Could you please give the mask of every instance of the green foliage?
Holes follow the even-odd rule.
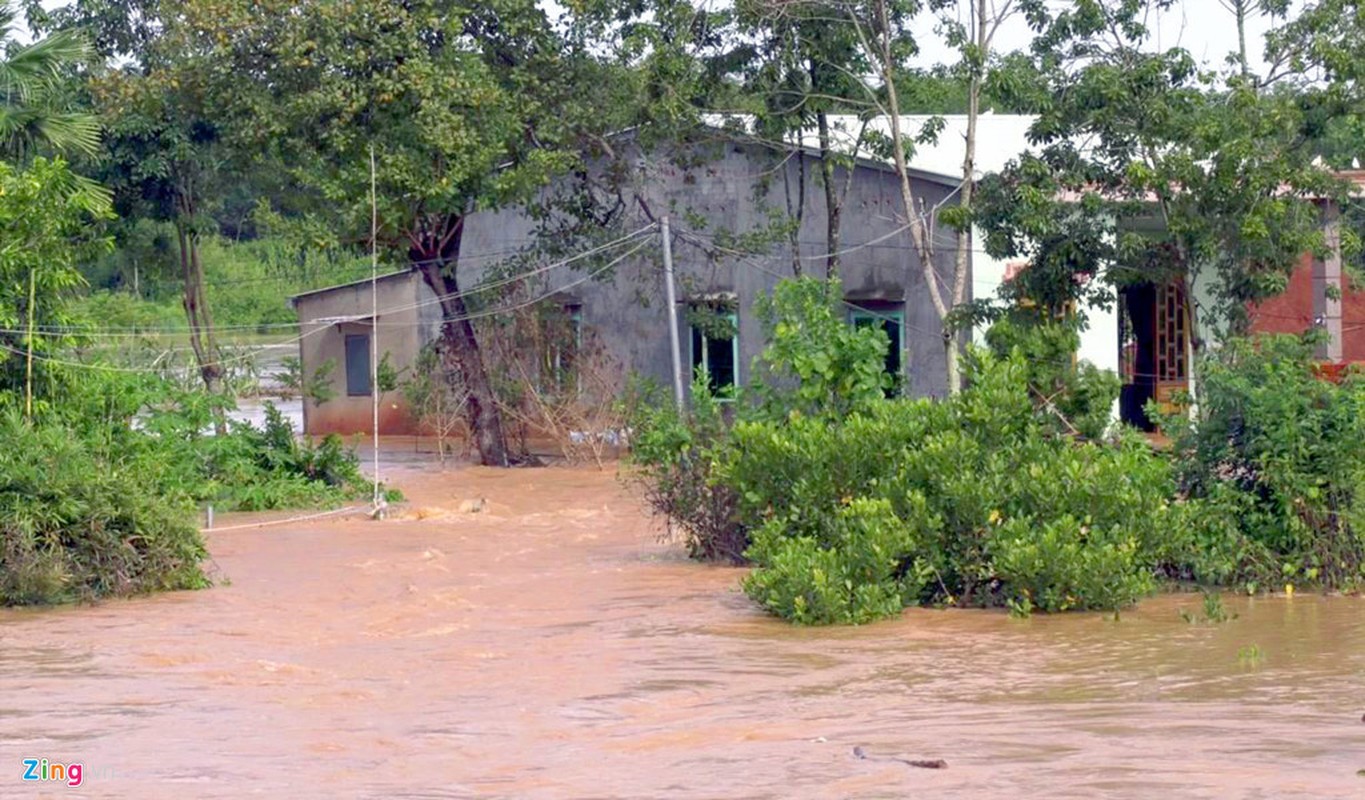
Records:
[[[1282,292],[1304,251],[1322,252],[1326,246],[1320,212],[1322,198],[1344,199],[1347,188],[1316,158],[1329,121],[1360,112],[1361,98],[1350,48],[1362,41],[1359,15],[1332,2],[1273,20],[1267,39],[1267,62],[1316,79],[1292,79],[1293,90],[1241,70],[1220,76],[1181,47],[1151,50],[1143,3],[1101,0],[1038,21],[1030,81],[1018,88],[1038,98],[1041,112],[1029,135],[1037,151],[1022,156],[984,184],[978,220],[986,232],[985,249],[997,258],[1029,258],[1031,294],[1044,304],[1087,295],[1108,303],[1115,287],[1139,281],[1204,283],[1213,297],[1199,309],[1215,327],[1245,332],[1248,305]]]
[[[0,5],[0,48],[4,49],[0,62],[0,151],[8,158],[24,161],[34,153],[54,150],[68,154],[91,155],[98,150],[100,125],[94,116],[72,103],[65,78],[90,55],[90,47],[82,34],[74,30],[59,31],[25,44],[15,42],[19,29],[15,7],[8,1]]]
[[[243,422],[233,422],[225,436],[211,434],[214,406],[221,402],[201,393],[185,393],[174,406],[156,408],[148,414],[142,426],[150,436],[142,438],[138,452],[146,470],[169,491],[186,495],[198,502],[212,502],[224,510],[257,510],[312,507],[336,504],[348,498],[366,496],[371,488],[359,471],[357,457],[333,434],[314,445],[298,441],[290,424],[272,403],[266,403],[266,423],[262,429]]]
[[[278,236],[238,242],[219,236],[205,235],[199,245],[208,298],[213,308],[215,323],[236,329],[235,334],[282,332],[298,320],[287,300],[289,295],[369,277],[371,268],[368,260],[329,250],[301,249]],[[184,330],[187,326],[181,293],[182,281],[174,251],[123,239],[113,256],[82,267],[94,291],[82,298],[76,313],[100,321],[100,327],[123,327],[151,333]],[[142,236],[173,237],[175,232],[165,225],[141,225]],[[139,271],[139,296],[130,293],[134,272],[130,260],[136,260]]]
[[[924,591],[927,573],[915,559],[921,547],[911,523],[896,514],[887,499],[857,498],[834,513],[834,524],[816,536],[790,537],[782,520],[771,520],[756,531],[748,556],[763,567],[751,573],[744,583],[745,591],[768,611],[799,624],[863,623],[895,614],[916,601]]]
[[[317,365],[309,377],[305,378],[301,358],[294,356],[284,357],[281,363],[282,370],[272,375],[286,391],[307,399],[320,406],[335,398],[337,391],[330,378],[337,365],[335,359],[326,359]]]
[[[760,297],[754,308],[764,324],[768,343],[759,362],[765,383],[756,388],[770,414],[784,416],[791,413],[812,414],[826,413],[840,416],[868,407],[883,398],[891,383],[884,366],[889,342],[880,327],[852,327],[836,310],[843,293],[838,279],[825,282],[810,278],[779,282],[770,297]]]
[[[634,479],[644,488],[646,501],[654,511],[677,524],[691,557],[711,561],[742,562],[748,541],[745,529],[735,520],[736,495],[733,489],[715,480],[715,472],[726,448],[729,423],[726,417],[727,404],[711,393],[706,372],[699,370],[691,385],[692,406],[689,413],[680,411],[654,387],[636,387],[635,391],[646,395],[629,401],[627,414],[632,436],[631,465]]]
[[[1201,401],[1194,421],[1183,417],[1163,420],[1163,430],[1169,431],[1183,490],[1190,498],[1190,510],[1199,536],[1180,565],[1185,576],[1210,583],[1237,582],[1262,590],[1290,580],[1344,589],[1359,587],[1365,578],[1365,460],[1358,447],[1365,434],[1365,380],[1353,372],[1338,384],[1323,378],[1314,366],[1315,337],[1266,336],[1232,341],[1200,364]]]
[[[1080,343],[1080,322],[1075,316],[1059,320],[1041,318],[1036,313],[1018,310],[994,323],[986,335],[988,346],[998,359],[1017,353],[1026,365],[1030,399],[1056,431],[1092,439],[1101,439],[1109,427],[1111,410],[1121,388],[1118,377],[1087,362],[1077,363],[1075,355]]]
[[[796,609],[795,599],[774,603],[772,597],[805,596],[807,605],[817,602],[810,592],[839,560],[834,556],[809,557],[812,545],[838,551],[842,517],[862,499],[885,502],[909,537],[897,540],[909,549],[895,550],[898,586],[919,586],[918,595],[902,595],[905,601],[1012,607],[1017,610],[1117,609],[1151,590],[1163,538],[1179,536],[1180,517],[1167,505],[1174,485],[1165,463],[1140,443],[1078,444],[1057,435],[1029,400],[1029,366],[1020,353],[1001,360],[980,352],[972,361],[967,389],[951,400],[882,400],[841,420],[802,417],[786,422],[758,421],[737,423],[720,480],[740,493],[740,521],[765,537],[748,551],[759,568],[748,585],[756,598],[775,610]],[[835,615],[802,613],[806,621],[864,621],[870,611],[851,600]],[[883,574],[877,599],[891,596]],[[902,606],[876,605],[883,616]]]
[[[96,224],[109,216],[108,196],[103,190],[72,172],[64,161],[38,158],[22,170],[0,162],[0,330],[26,330],[30,317],[39,333],[30,343],[27,336],[0,332],[0,393],[22,393],[25,379],[20,356],[30,345],[40,360],[50,356],[54,350],[76,343],[74,338],[60,334],[76,321],[68,307],[69,298],[84,284],[76,264],[82,256],[97,253],[108,243],[98,235]],[[42,360],[35,370],[35,384],[41,388],[49,379],[48,361]],[[30,307],[30,288],[35,302]]]
[[[164,590],[201,588],[208,583],[199,566],[206,554],[194,518],[194,508],[182,497],[162,494],[132,465],[89,447],[81,431],[59,424],[30,426],[11,411],[0,416],[0,605],[51,603]]]

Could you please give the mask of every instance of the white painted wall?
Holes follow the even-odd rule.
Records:
[[[1007,164],[1023,153],[1036,151],[1027,140],[1028,130],[1035,120],[1034,116],[984,113],[978,117],[975,163],[977,177],[1004,169]],[[1085,310],[1089,320],[1088,329],[1082,334],[1078,357],[1099,367],[1117,372],[1119,365],[1118,322],[1117,307],[1106,309],[1091,307]],[[953,164],[959,172],[965,153],[966,115],[943,116],[945,125],[934,144],[918,146],[911,162],[913,166],[946,173]],[[984,250],[982,233],[974,228],[972,233],[973,247],[973,269],[972,294],[973,299],[995,296],[1006,274],[1007,262],[990,257]],[[924,115],[902,117],[902,130],[910,134],[919,130],[933,117]],[[979,327],[972,338],[980,344],[984,341],[984,329]]]

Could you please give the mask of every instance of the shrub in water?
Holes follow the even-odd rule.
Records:
[[[1338,384],[1320,377],[1312,354],[1318,339],[1278,335],[1230,342],[1201,365],[1197,419],[1167,418],[1162,427],[1172,434],[1182,488],[1189,495],[1188,512],[1198,533],[1174,566],[1182,576],[1215,583],[1234,581],[1262,589],[1286,581],[1319,583],[1334,588],[1358,588],[1365,576],[1365,459],[1359,444],[1365,437],[1365,377],[1351,372]]]
[[[1167,502],[1173,487],[1169,467],[1141,443],[1081,444],[1055,434],[1028,400],[1027,365],[1019,354],[1003,360],[980,354],[970,361],[968,389],[950,400],[884,400],[842,421],[795,416],[786,423],[759,421],[737,425],[721,476],[741,494],[741,521],[758,532],[748,554],[758,568],[745,585],[751,596],[771,611],[804,623],[859,622],[896,612],[907,603],[934,602],[1056,611],[1075,608],[1118,608],[1152,590],[1158,540],[1178,537],[1183,518]],[[877,536],[847,534],[851,509],[864,516],[874,507],[881,516],[859,531],[878,531]],[[869,552],[887,559],[869,562],[859,548],[870,541],[878,545]]]
[[[752,572],[744,582],[745,591],[771,613],[804,624],[861,623],[896,614],[923,593],[926,576],[915,555],[923,550],[914,519],[908,522],[893,511],[890,502],[884,499],[856,498],[833,514],[832,524],[817,535],[792,536],[782,520],[774,518],[756,531],[749,555],[763,567]]]
[[[199,565],[205,553],[191,504],[165,497],[136,470],[95,457],[73,429],[55,425],[30,426],[12,413],[0,416],[0,581],[0,605],[47,603],[162,590],[198,588],[207,584]]]
[[[746,531],[737,521],[735,510],[738,499],[734,489],[714,479],[716,467],[727,443],[728,424],[722,399],[712,396],[706,374],[700,371],[692,384],[692,412],[680,414],[672,403],[660,399],[656,390],[651,397],[632,403],[633,409],[628,415],[632,432],[631,464],[634,478],[644,487],[645,499],[657,515],[664,515],[679,527],[690,556],[699,560],[741,562],[748,542]]]

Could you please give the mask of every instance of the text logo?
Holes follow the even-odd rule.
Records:
[[[83,767],[81,763],[64,764],[55,762],[50,763],[48,759],[29,758],[23,760],[25,770],[21,779],[28,781],[60,781],[71,787],[81,787]]]

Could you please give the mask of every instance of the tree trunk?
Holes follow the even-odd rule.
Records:
[[[973,72],[969,82],[967,120],[959,200],[962,208],[971,209],[974,195],[975,177],[975,155],[982,86],[985,67],[984,63],[990,44],[987,22],[987,0],[978,0],[976,19],[976,45],[982,59],[981,72]],[[958,231],[951,301],[952,310],[961,307],[967,300],[967,282],[970,271],[970,228]],[[946,325],[944,331],[948,386],[950,393],[957,394],[962,387],[956,338]]]
[[[510,463],[504,429],[475,329],[460,289],[457,273],[464,218],[446,218],[435,230],[428,230],[413,236],[414,246],[409,249],[410,260],[419,270],[425,282],[440,299],[443,316],[441,335],[446,356],[458,373],[468,394],[467,419],[481,465],[507,467]]]
[[[189,201],[182,201],[181,215],[175,222],[183,286],[182,301],[189,327],[189,338],[201,378],[208,393],[214,395],[221,393],[222,368],[218,361],[218,353],[204,283],[204,275],[198,247],[198,235],[192,228]],[[226,420],[220,411],[214,411],[215,432],[220,435],[226,433]]]
[[[831,143],[828,116],[824,111],[817,112],[817,120],[822,176],[826,201],[827,219],[826,260],[826,279],[838,277],[840,264],[838,252],[841,238],[841,222],[843,198],[835,185],[835,167],[832,160]],[[812,61],[812,73],[814,76],[815,67]]]
[[[887,97],[894,163],[907,222],[930,298],[941,322],[943,340],[945,344],[946,376],[949,392],[955,392],[958,369],[955,340],[948,326],[949,306],[939,285],[940,279],[935,268],[932,222],[927,211],[921,209],[918,214],[915,205],[900,122],[899,100],[894,78],[894,58],[889,39],[890,23],[886,0],[878,0],[875,7],[879,24],[879,37],[876,55]]]

